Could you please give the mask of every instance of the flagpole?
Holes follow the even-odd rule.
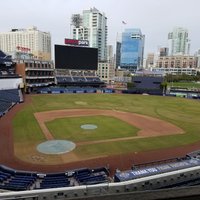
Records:
[[[122,39],[123,28],[124,30],[123,26],[127,24],[126,22],[122,20],[121,29],[121,37]]]

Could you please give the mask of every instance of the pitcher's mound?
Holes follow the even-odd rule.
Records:
[[[97,126],[93,124],[85,124],[80,126],[82,127],[80,128],[87,130],[92,130],[97,128]]]
[[[73,150],[76,146],[73,142],[66,140],[51,140],[44,142],[38,145],[37,148],[38,151],[45,154],[61,154],[69,152]]]

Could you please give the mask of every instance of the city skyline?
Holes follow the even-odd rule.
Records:
[[[42,0],[28,0],[30,1],[20,0],[16,1],[8,0],[1,3],[2,10],[0,15],[2,19],[1,22],[0,32],[5,32],[9,31],[13,28],[26,28],[32,26],[37,26],[39,30],[43,31],[50,32],[52,37],[52,45],[57,44],[64,44],[64,38],[70,37],[70,30],[71,14],[80,13],[85,10],[95,7],[101,12],[105,13],[105,14],[108,19],[108,45],[110,44],[115,46],[116,40],[118,35],[127,28],[140,28],[143,33],[146,37],[145,42],[145,58],[147,53],[154,52],[158,49],[159,46],[167,46],[167,37],[169,32],[175,27],[182,27],[188,29],[189,33],[189,37],[191,40],[191,55],[200,48],[200,40],[198,27],[195,23],[200,15],[198,11],[200,3],[196,0],[188,0],[183,2],[182,0],[175,0],[170,2],[166,0],[159,1],[157,0],[141,0],[140,2],[133,0],[119,1],[109,0],[105,1],[91,0],[85,0],[84,2],[80,0]]]

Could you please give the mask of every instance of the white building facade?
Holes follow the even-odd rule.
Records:
[[[0,49],[6,53],[11,54],[13,54],[13,52],[23,52],[31,54],[33,58],[41,60],[51,60],[51,36],[49,32],[43,32],[36,29],[38,28],[34,26],[26,29],[12,29],[12,30],[8,32],[0,33]]]
[[[188,30],[184,28],[178,27],[177,27],[173,29],[173,31],[168,34],[169,53],[169,55],[189,55],[190,51],[190,41],[188,37]]]
[[[89,46],[91,47],[98,48],[98,60],[101,61],[106,61],[107,57],[107,18],[104,13],[102,13],[98,10],[96,8],[92,8],[89,10],[84,10],[82,15],[76,14],[72,15],[71,37],[74,39],[87,40],[89,41]]]

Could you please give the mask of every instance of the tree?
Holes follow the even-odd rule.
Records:
[[[167,87],[167,83],[168,82],[164,81],[160,84],[160,88],[163,90],[163,94],[166,93]]]
[[[133,89],[135,86],[134,82],[128,82],[127,85],[127,89]]]

